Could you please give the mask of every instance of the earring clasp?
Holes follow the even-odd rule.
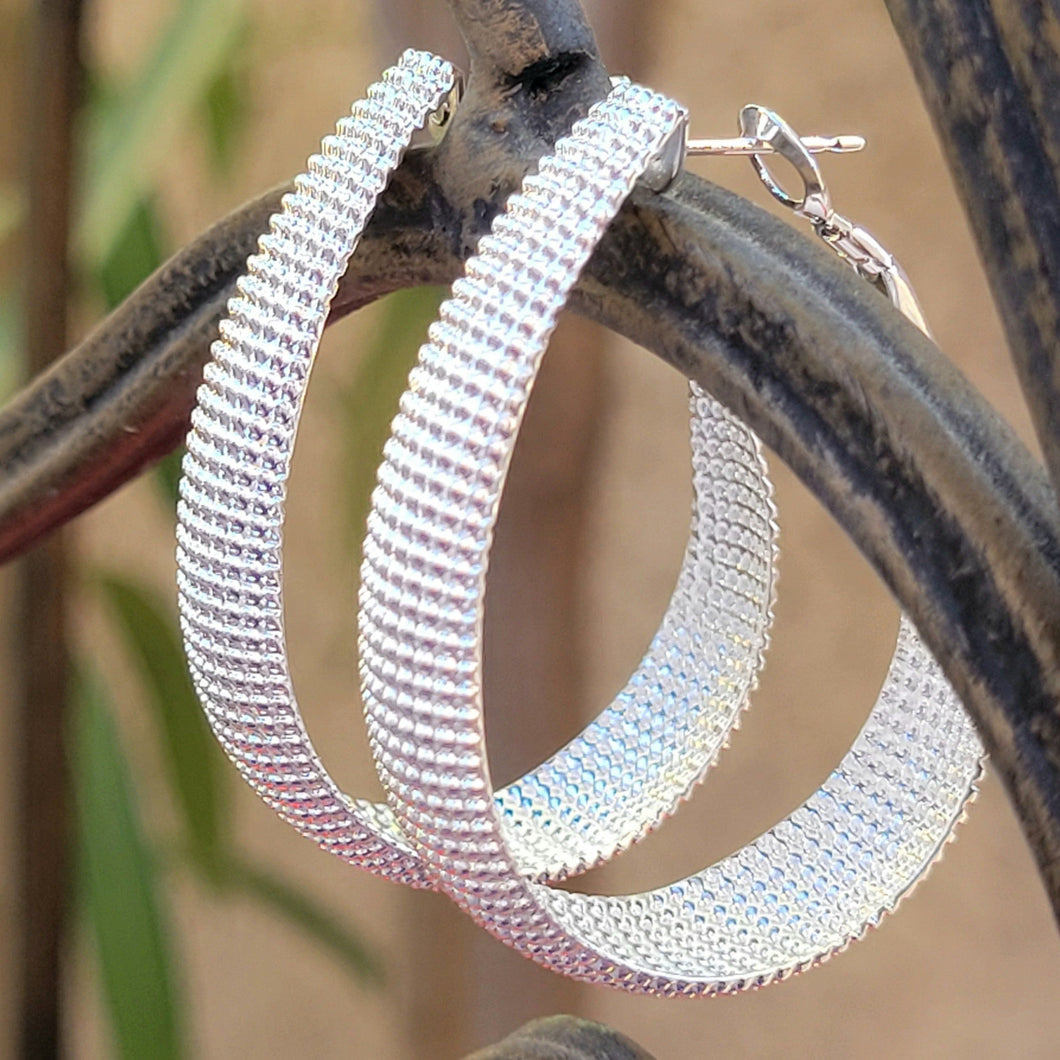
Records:
[[[742,108],[739,118],[741,136],[728,139],[688,140],[686,121],[677,127],[647,173],[645,183],[654,190],[663,191],[677,175],[686,157],[714,155],[748,157],[766,188],[780,202],[811,223],[818,237],[862,276],[882,290],[903,313],[928,334],[928,328],[910,282],[898,261],[870,233],[835,210],[815,155],[821,153],[847,153],[864,149],[867,140],[857,135],[800,137],[777,113],[751,103]],[[791,194],[776,177],[769,163],[769,156],[784,158],[794,169],[802,183],[801,194]]]
[[[930,333],[909,279],[897,259],[869,232],[835,210],[819,167],[807,143],[776,113],[756,105],[747,105],[740,112],[740,126],[745,138],[769,144],[774,152],[792,165],[803,182],[802,196],[794,196],[788,193],[773,174],[763,152],[748,152],[757,174],[773,196],[800,216],[809,220],[818,236],[841,258],[863,277],[883,291],[902,312],[926,333]]]
[[[865,138],[856,134],[798,137],[774,113],[755,105],[748,105],[740,112],[741,136],[728,138],[688,139],[687,117],[676,127],[641,179],[641,183],[653,191],[662,192],[673,182],[688,157],[715,156],[743,156],[751,159],[763,180],[774,194],[791,206],[800,201],[788,196],[759,158],[764,155],[778,154],[787,158],[807,183],[820,182],[817,167],[811,156],[820,153],[848,153],[863,150],[866,146]],[[790,139],[779,134],[781,129],[790,134]],[[810,157],[810,166],[805,167],[802,160]]]
[[[454,67],[453,83],[447,92],[440,98],[437,106],[426,118],[423,125],[414,132],[409,145],[410,150],[436,146],[445,137],[454,115],[463,97],[465,88],[465,77],[462,71]]]

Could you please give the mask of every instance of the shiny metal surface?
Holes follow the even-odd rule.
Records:
[[[300,831],[348,862],[418,887],[434,884],[387,808],[342,793],[322,763],[309,738],[291,682],[283,622],[282,545],[287,480],[305,391],[332,295],[378,194],[416,127],[440,108],[451,114],[454,74],[448,63],[410,51],[326,141],[273,222],[227,310],[193,417],[178,512],[178,583],[186,653],[200,699],[225,750],[262,798]],[[496,795],[498,809],[512,822],[513,848],[523,872],[552,880],[583,870],[638,840],[686,798],[721,749],[756,683],[772,617],[775,535],[771,490],[756,439],[702,394],[694,401],[693,442],[697,499],[687,554],[670,609],[640,671],[585,731],[536,769]],[[612,754],[609,812],[590,816],[578,813],[581,796],[566,783],[585,760],[601,764]],[[709,658],[697,656],[679,672],[668,667],[675,639],[691,643],[721,637],[734,668],[729,681],[716,682]],[[718,588],[738,571],[743,582],[740,625],[733,627]],[[642,735],[652,726],[666,733],[665,745],[648,753]],[[424,517],[439,513],[425,481],[418,504]],[[412,754],[420,734],[413,728],[402,733]],[[741,537],[732,540],[734,520],[741,521]],[[466,487],[456,484],[451,497],[461,497]],[[641,768],[626,769],[631,755]]]
[[[837,953],[896,906],[938,856],[973,794],[981,771],[982,747],[954,692],[906,620],[878,702],[853,747],[815,796],[759,839],[713,866],[654,891],[618,897],[568,893],[531,880],[512,851],[518,830],[493,798],[483,730],[480,632],[490,538],[515,437],[548,337],[578,273],[633,186],[679,127],[683,114],[672,100],[622,82],[565,138],[512,198],[443,306],[394,423],[370,517],[362,580],[360,625],[363,695],[375,759],[400,825],[444,891],[497,937],[548,967],[573,977],[637,992],[694,995],[733,991],[780,979]],[[554,814],[605,819],[612,808],[616,769],[635,772],[666,748],[667,734],[648,724],[632,757],[605,746],[560,780],[574,807]],[[677,638],[665,667],[673,674],[707,656],[720,684],[734,677],[723,641],[687,643]],[[739,621],[743,589],[738,565],[722,594]],[[738,520],[729,530],[737,542],[743,529]]]

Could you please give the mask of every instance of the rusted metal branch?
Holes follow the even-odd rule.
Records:
[[[497,1044],[475,1053],[465,1060],[654,1060],[650,1055],[625,1036],[602,1025],[568,1016],[558,1016],[536,1020],[527,1024]]]
[[[67,555],[62,535],[54,535],[30,551],[16,570],[14,624],[19,643],[11,676],[17,713],[17,858],[15,872],[18,901],[17,965],[18,1049],[22,1058],[48,1058],[61,1056],[63,957],[71,887],[70,844],[70,790],[65,738],[69,677],[67,637]],[[79,42],[82,10],[80,0],[41,0],[36,6],[29,63],[27,195],[29,238],[26,249],[26,365],[31,372],[39,372],[61,355],[67,343],[68,262],[74,129],[81,77]]]
[[[913,69],[974,232],[1054,486],[1060,489],[1060,7],[1040,0],[887,0],[887,7]]]

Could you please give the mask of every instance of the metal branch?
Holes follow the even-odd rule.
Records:
[[[835,515],[911,613],[976,719],[1013,798],[1056,909],[1060,909],[1060,520],[1047,476],[965,379],[884,300],[803,235],[720,189],[686,175],[667,196],[637,193],[605,239],[575,297],[575,308],[636,340],[712,390],[766,439]],[[441,149],[408,160],[380,208],[341,290],[337,315],[397,285],[450,279],[506,195],[547,146],[607,87],[604,71],[586,48],[583,21],[573,0],[530,3],[461,0],[454,5],[476,59],[469,93]],[[206,265],[201,255],[231,245],[247,246],[276,197],[255,204],[149,283],[84,347],[20,402],[45,409],[49,392],[77,408],[56,431],[43,413],[13,446],[13,411],[0,412],[0,464],[15,470],[0,486],[0,536],[9,555],[33,505],[92,481],[95,497],[130,473],[127,438],[155,440],[136,449],[140,461],[180,437],[208,332],[239,265]],[[177,396],[168,396],[162,378],[185,380]],[[512,38],[499,52],[492,41],[501,29]],[[530,58],[530,65],[513,69],[516,54]]]
[[[464,1060],[654,1060],[650,1055],[625,1036],[607,1027],[570,1016],[556,1016],[535,1020],[525,1025],[495,1045],[475,1053]]]
[[[598,56],[596,43],[579,4],[570,0],[449,0],[449,6],[467,44],[474,74],[494,82],[507,81],[513,87],[537,80],[547,90],[567,64]]]
[[[16,570],[13,628],[20,641],[8,673],[16,713],[16,823],[18,856],[13,873],[17,895],[15,988],[18,1007],[18,1056],[42,1060],[62,1055],[64,1038],[62,1012],[64,946],[67,934],[72,871],[69,850],[71,804],[66,738],[70,677],[67,621],[68,559],[63,535],[55,535],[30,552]],[[26,180],[29,230],[25,253],[26,296],[25,301],[26,363],[31,372],[40,372],[62,353],[67,343],[68,263],[74,127],[81,86],[80,34],[83,11],[80,0],[41,0],[35,6],[28,64]]]
[[[887,0],[887,7],[909,59],[943,147],[979,247],[1054,486],[1060,489],[1060,7],[1038,0]]]

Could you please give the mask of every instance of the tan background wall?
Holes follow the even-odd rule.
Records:
[[[789,983],[737,998],[677,1003],[588,989],[577,995],[584,1014],[614,1024],[665,1060],[718,1056],[1049,1057],[1060,1034],[1060,945],[1042,891],[1000,786],[992,777],[946,860],[893,920],[845,955]],[[898,253],[913,278],[941,345],[1027,438],[1027,422],[970,240],[908,71],[880,2],[639,0],[653,15],[647,80],[691,106],[695,133],[729,135],[742,102],[765,102],[803,131],[860,131],[871,140],[865,155],[825,162],[836,202]],[[783,553],[777,628],[762,688],[732,748],[696,799],[665,829],[593,881],[615,891],[663,883],[735,848],[791,809],[821,781],[855,735],[880,684],[897,616],[884,590],[831,521],[775,461]],[[331,860],[292,833],[247,793],[239,791],[239,825],[248,846],[344,911],[384,951],[392,976],[381,994],[360,990],[303,940],[246,905],[207,903],[191,884],[176,888],[177,933],[197,1057],[346,1056],[400,1060],[425,1055],[409,1033],[414,980],[427,959],[435,895],[409,895]],[[671,370],[616,338],[609,338],[603,367],[605,396],[590,508],[591,560],[581,618],[587,703],[597,708],[620,687],[653,632],[668,596],[686,533],[689,494],[684,385]],[[315,737],[334,774],[355,793],[376,793],[357,707],[352,628],[356,587],[333,494],[342,485],[332,381],[348,377],[376,317],[370,309],[328,334],[315,377],[293,477],[288,551],[289,631],[296,680]],[[252,134],[230,185],[219,191],[206,177],[199,142],[189,132],[163,181],[173,234],[182,242],[252,193],[292,175],[378,69],[369,8],[365,0],[319,0],[313,4],[253,3],[254,35],[249,45],[255,96]],[[88,563],[128,566],[171,592],[173,538],[146,483],[137,482],[81,520],[79,549]],[[169,5],[102,0],[90,23],[90,45],[114,69],[134,66]],[[83,951],[72,972],[76,1000],[69,1017],[78,1057],[108,1056],[90,962]],[[129,682],[121,719],[157,829],[166,818],[148,726]],[[123,664],[90,609],[78,616],[80,644],[116,674]],[[697,162],[697,170],[766,204],[745,162]],[[451,978],[435,965],[426,990],[444,1011]],[[475,989],[484,1011],[505,1001],[491,993],[503,979],[482,979]]]

